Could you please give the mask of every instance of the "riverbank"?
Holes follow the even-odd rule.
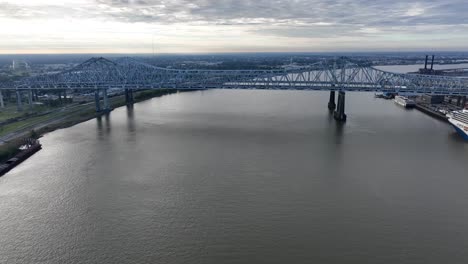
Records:
[[[17,129],[2,135],[0,140],[4,143],[0,145],[0,162],[1,164],[20,152],[21,140],[23,138],[38,138],[49,132],[73,126],[80,123],[108,114],[108,112],[96,112],[94,102],[66,108],[62,111],[48,115],[42,116],[36,120],[37,119],[26,120],[19,126],[13,123],[9,125],[17,127]],[[162,89],[160,90],[147,90],[135,92],[134,101],[136,103],[150,99],[179,92],[178,90],[168,89]],[[112,109],[124,106],[126,105],[125,97],[122,95],[119,95],[109,98],[109,102]]]
[[[448,123],[448,118],[446,115],[435,109],[430,105],[417,102],[415,106],[415,108],[424,113],[428,115],[444,122]]]
[[[52,131],[59,129],[70,127],[79,123],[87,121],[104,115],[108,114],[108,111],[96,112],[94,104],[93,103],[91,109],[87,109],[83,111],[78,112],[68,116],[58,122],[47,125],[35,131],[41,136]],[[148,90],[136,92],[134,98],[134,103],[140,102],[154,98],[179,92],[178,90],[166,89],[159,90]],[[111,111],[116,108],[121,107],[126,105],[125,96],[120,95],[109,98],[109,102],[111,107]]]

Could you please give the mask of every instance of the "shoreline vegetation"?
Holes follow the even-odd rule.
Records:
[[[49,124],[47,124],[42,126],[41,122],[32,125],[40,126],[39,128],[34,128],[28,131],[17,131],[17,136],[5,142],[4,144],[0,145],[0,164],[15,156],[20,152],[20,148],[23,144],[25,138],[37,139],[50,132],[60,129],[67,128],[86,121],[108,114],[106,111],[96,112],[94,103],[83,105],[76,110],[64,113],[65,114],[50,116],[51,120],[43,120]],[[185,91],[194,91],[192,90],[182,90],[182,91],[170,89],[160,89],[156,90],[146,90],[134,92],[134,103],[141,102],[153,98]],[[124,106],[127,104],[123,95],[118,95],[110,98],[109,101],[111,107],[111,111],[116,108]],[[26,119],[25,122],[29,122]]]

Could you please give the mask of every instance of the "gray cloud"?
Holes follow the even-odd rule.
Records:
[[[346,24],[368,24],[372,25],[393,24],[412,24],[427,23],[450,24],[467,24],[468,18],[465,14],[468,10],[465,0],[451,0],[449,4],[444,0],[415,1],[395,0],[277,0],[173,0],[95,0],[101,4],[110,7],[119,8],[114,15],[118,15],[122,19],[126,19],[130,21],[137,21],[148,22],[166,20],[173,23],[173,17],[179,17],[181,22],[190,21],[215,22],[221,21],[224,23],[229,20],[232,24],[237,24],[239,20],[248,20],[269,19],[280,20],[291,19],[309,22],[318,22],[322,21]]]
[[[30,17],[34,14],[34,10],[32,10],[16,5],[5,2],[0,2],[0,17],[4,17],[25,18]]]
[[[457,26],[467,29],[463,26],[468,24],[468,6],[465,0],[430,0],[420,1],[394,0],[191,0],[173,0],[169,1],[161,0],[96,0],[101,4],[113,10],[107,14],[114,19],[130,22],[163,23],[201,23],[215,25],[248,25],[252,27],[248,31],[258,34],[291,37],[326,37],[366,35],[375,35],[379,33],[400,31],[400,33],[412,32],[412,28],[418,32],[431,33],[431,27],[436,29],[442,26],[450,26],[443,29],[457,31]]]
[[[221,26],[231,25],[238,26],[249,26],[248,31],[257,34],[293,37],[331,37],[351,35],[374,35],[385,32],[395,32],[399,30],[403,32],[429,32],[433,29],[444,27],[444,30],[460,31],[457,27],[466,30],[468,23],[468,6],[465,0],[426,0],[422,1],[400,0],[95,0],[96,4],[85,7],[81,6],[43,6],[32,8],[0,2],[0,17],[14,17],[23,19],[30,18],[57,16],[78,17],[88,17],[132,23],[139,22],[159,24],[188,23]]]

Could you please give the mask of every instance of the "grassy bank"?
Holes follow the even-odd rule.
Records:
[[[23,105],[23,111],[18,111],[17,108],[16,103],[12,103],[4,108],[0,109],[0,123],[6,123],[19,121],[20,119],[24,119],[36,116],[36,115],[50,111],[56,110],[66,105],[67,104],[63,104],[54,106],[44,105],[34,105],[34,108],[32,109],[26,104]]]
[[[66,128],[82,122],[84,122],[106,114],[108,114],[103,112],[97,113],[95,109],[94,103],[92,106],[84,107],[79,111],[67,115],[59,122],[49,125],[37,130],[37,133],[40,135],[62,128]],[[134,93],[134,102],[136,103],[160,96],[176,93],[179,92],[176,90],[163,89],[159,90],[148,90]],[[125,96],[117,96],[109,99],[109,103],[112,109],[124,106],[126,105]]]
[[[0,134],[3,135],[17,131],[28,129],[27,133],[22,133],[16,138],[0,146],[0,163],[4,162],[15,155],[19,152],[18,148],[21,146],[21,142],[20,138],[31,137],[31,130],[35,130],[32,136],[40,136],[58,129],[70,127],[77,124],[107,114],[105,113],[96,113],[94,104],[89,104],[87,105],[83,105],[72,110],[55,113],[48,115],[33,118],[14,123],[4,126],[0,129]],[[135,103],[161,96],[179,92],[176,90],[161,90],[150,90],[135,92],[134,97],[134,101]],[[117,108],[126,105],[125,97],[123,96],[110,97],[109,102],[111,108]],[[37,128],[30,128],[33,124]],[[42,124],[50,122],[47,126]],[[42,126],[38,128],[37,126]]]

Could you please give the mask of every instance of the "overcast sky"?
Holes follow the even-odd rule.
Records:
[[[156,53],[241,52],[267,52],[280,51],[293,52],[310,51],[314,52],[333,51],[468,51],[468,0],[427,0],[423,1],[399,0],[0,0],[0,53],[153,53],[153,46]]]

